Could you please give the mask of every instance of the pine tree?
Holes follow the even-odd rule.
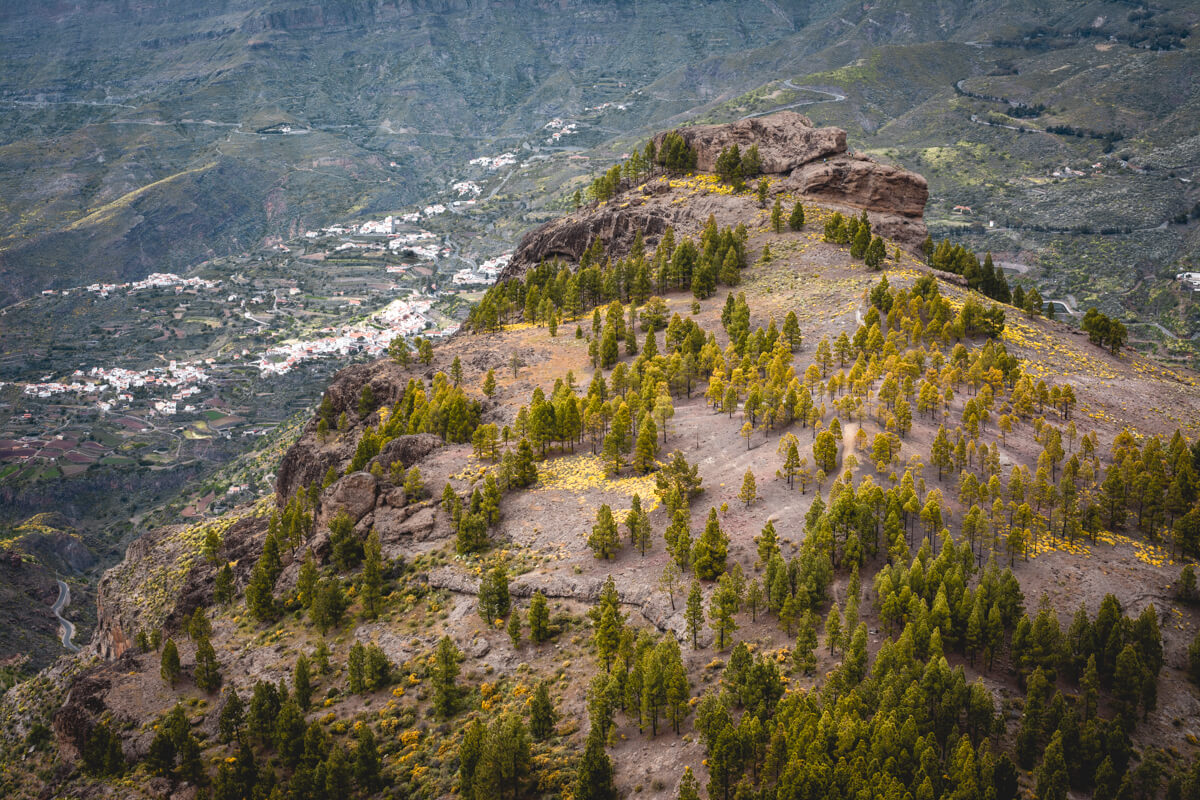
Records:
[[[842,640],[842,621],[839,607],[837,603],[834,603],[826,619],[825,626],[825,642],[831,656],[834,655],[835,651],[839,646]]]
[[[521,640],[521,617],[519,609],[513,609],[510,616],[507,628],[513,648],[519,648]]]
[[[864,254],[864,261],[867,268],[874,271],[881,269],[883,261],[886,257],[886,248],[881,236],[874,236],[871,240]]]
[[[173,688],[181,673],[181,667],[179,655],[177,647],[172,639],[168,638],[164,644],[161,659],[160,674],[163,680]]]
[[[752,615],[752,623],[756,621],[757,611],[764,607],[764,603],[765,595],[761,584],[757,578],[750,583],[747,589],[746,600],[745,602]]]
[[[692,540],[689,528],[689,515],[686,507],[677,509],[673,512],[671,524],[663,531],[668,551],[681,571],[689,568],[691,564]]]
[[[482,382],[481,389],[484,395],[489,399],[493,397],[496,391],[497,386],[496,381],[495,372],[493,368],[489,368]]]
[[[516,800],[527,795],[527,784],[532,765],[529,734],[525,725],[516,714],[510,712],[503,714],[489,726],[475,771],[474,780],[476,798],[497,798],[501,800]]]
[[[1061,731],[1055,731],[1045,751],[1042,763],[1039,767],[1036,774],[1036,786],[1035,793],[1037,800],[1066,800],[1069,785],[1068,776],[1063,749],[1063,739]]]
[[[218,728],[221,741],[227,743],[232,742],[239,732],[244,722],[244,705],[235,688],[230,687],[225,693],[225,699],[218,718]]]
[[[382,787],[381,772],[381,762],[373,731],[369,725],[363,724],[357,728],[356,739],[352,772],[357,785],[367,795],[372,795]]]
[[[694,649],[698,649],[698,635],[704,620],[703,603],[701,588],[699,582],[694,580],[691,585],[688,596],[685,609],[685,618],[688,634]]]
[[[608,755],[605,750],[602,738],[598,731],[593,730],[588,737],[584,752],[578,768],[575,786],[575,800],[616,800],[618,796],[613,780],[613,768]]]
[[[313,688],[312,689],[309,660],[303,653],[297,659],[293,673],[293,695],[301,710],[307,712],[310,706]]]
[[[777,196],[771,212],[771,228],[774,233],[781,233],[783,229],[783,212],[781,202]]]
[[[273,595],[273,589],[274,581],[270,576],[266,568],[261,561],[251,571],[251,576],[246,588],[246,602],[248,609],[253,617],[260,622],[268,622],[273,620],[277,613]]]
[[[403,336],[396,336],[390,343],[388,349],[389,356],[397,363],[403,366],[408,366],[411,361],[411,352]],[[328,397],[324,398],[327,402]],[[324,400],[322,406],[324,407]]]
[[[752,471],[747,469],[744,476],[742,485],[738,496],[745,504],[748,509],[758,498],[756,481]]]
[[[351,784],[352,768],[348,758],[341,744],[334,744],[324,764],[325,780],[324,788],[326,797],[349,797],[351,793]],[[429,340],[422,340],[423,345]],[[430,359],[433,353],[430,349]]]
[[[854,235],[851,241],[850,254],[852,258],[860,259],[865,256],[871,240],[870,232],[869,228],[860,225]]]
[[[434,693],[433,704],[435,715],[446,720],[453,715],[458,699],[458,689],[456,681],[460,669],[459,664],[462,655],[449,636],[443,636],[437,648],[433,672],[433,681]]]
[[[759,563],[764,566],[769,563],[775,555],[780,553],[777,534],[775,527],[772,520],[768,519],[762,530],[761,534],[755,538]]]
[[[556,713],[549,695],[548,683],[542,680],[538,685],[530,705],[530,731],[535,740],[542,741],[549,737],[553,730],[556,719]]]
[[[479,761],[481,757],[486,736],[486,730],[483,725],[478,719],[473,719],[466,728],[461,737],[459,748],[459,793],[466,800],[485,800],[482,796],[477,794],[475,790],[475,778]]]
[[[793,653],[793,660],[796,668],[806,675],[811,675],[815,671],[817,663],[816,650],[818,644],[815,620],[810,611],[805,611],[798,624],[796,641]]]
[[[626,518],[625,523],[630,535],[631,546],[638,548],[640,554],[644,557],[652,542],[652,532],[647,513],[642,510],[640,496],[635,493],[631,502],[631,509]]]
[[[296,586],[298,598],[302,606],[306,609],[311,610],[315,599],[315,593],[319,577],[319,572],[312,551],[306,550],[305,557],[301,565]]]
[[[289,699],[281,705],[280,712],[275,721],[273,736],[275,747],[284,765],[290,768],[295,767],[303,753],[303,737],[306,728],[303,715],[294,700]]]
[[[207,635],[203,635],[197,640],[196,649],[196,661],[194,669],[194,678],[197,688],[210,693],[216,690],[221,684],[220,666],[217,660],[215,651]]]
[[[425,489],[421,473],[419,467],[413,467],[406,474],[403,486],[406,502],[412,503],[423,498],[425,494]]]
[[[229,563],[225,563],[218,572],[214,584],[214,601],[222,605],[226,605],[232,601],[235,593],[234,578],[233,572]]]
[[[611,509],[607,504],[603,504],[597,514],[597,520],[588,539],[588,545],[592,550],[595,558],[613,559],[620,548],[620,540]]]
[[[640,474],[645,474],[653,470],[658,454],[658,433],[656,424],[649,413],[643,413],[639,427],[632,464],[634,470]]]
[[[717,517],[716,508],[711,508],[704,532],[692,548],[692,563],[696,576],[702,580],[714,580],[725,571],[728,545],[728,538],[720,527]]]
[[[346,610],[347,604],[340,582],[332,578],[323,578],[318,583],[314,591],[314,599],[311,615],[312,620],[322,635],[330,629],[338,626],[341,622]]]
[[[676,800],[700,800],[699,785],[694,775],[690,766],[685,766],[683,775],[680,780],[676,796]]]
[[[738,628],[733,616],[738,610],[740,600],[728,573],[725,573],[711,596],[709,614],[710,626],[717,635],[717,650],[724,650],[727,638]]]
[[[531,599],[529,611],[530,639],[535,643],[540,644],[550,638],[548,605],[544,594],[540,591],[535,591]]]
[[[805,215],[803,207],[798,200],[794,205],[788,220],[788,226],[793,231],[798,231],[802,229],[805,223]]]
[[[360,591],[362,602],[362,614],[365,619],[372,620],[378,616],[382,592],[382,567],[381,546],[379,536],[376,530],[372,528],[369,534],[364,548],[365,558],[360,584]]]
[[[203,607],[198,606],[188,621],[186,631],[189,637],[195,641],[205,638],[211,637],[212,631],[212,627]]]
[[[354,642],[348,654],[348,662],[347,667],[349,692],[357,694],[366,691],[366,648],[359,642]]]
[[[604,664],[606,670],[610,669],[614,655],[619,645],[621,632],[623,625],[618,611],[612,604],[604,604],[593,638],[596,645],[599,657]]]
[[[485,572],[481,578],[478,595],[478,608],[480,616],[489,626],[493,624],[495,620],[508,616],[511,606],[511,599],[507,567],[504,561],[499,561],[490,569]]]
[[[674,597],[677,590],[680,586],[680,582],[682,577],[682,572],[677,563],[673,560],[668,560],[664,567],[659,579],[658,586],[668,594],[672,610],[675,611],[675,604]]]

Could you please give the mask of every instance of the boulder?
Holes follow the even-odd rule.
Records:
[[[395,551],[402,554],[404,550],[404,544],[409,541],[426,541],[436,536],[436,514],[431,506],[411,506],[400,508],[382,506],[376,509],[374,516],[374,525],[387,552],[391,553]]]
[[[435,450],[443,445],[441,438],[435,434],[426,433],[400,436],[388,442],[375,459],[385,470],[389,469],[393,463],[398,461],[407,469],[418,463]]]
[[[375,507],[377,492],[377,479],[368,472],[360,471],[344,476],[329,487],[321,497],[321,507],[322,525],[328,522],[328,518],[340,512],[346,512],[356,523]]]
[[[834,127],[818,128],[804,115],[788,110],[769,115],[741,120],[727,124],[688,126],[675,131],[696,151],[698,171],[713,173],[716,169],[716,162],[722,150],[736,144],[743,153],[754,144],[758,146],[762,173],[770,174],[785,174],[803,164],[844,153],[846,149],[846,132]],[[654,136],[656,147],[661,147],[667,131]]]

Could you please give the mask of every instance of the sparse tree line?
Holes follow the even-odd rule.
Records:
[[[577,318],[588,309],[614,302],[644,305],[656,294],[690,290],[699,300],[712,296],[719,286],[736,286],[740,281],[740,272],[748,263],[745,247],[748,234],[744,227],[719,229],[711,216],[698,242],[686,237],[677,243],[673,229],[668,228],[652,253],[646,253],[640,232],[636,234],[628,256],[614,261],[606,257],[603,243],[597,237],[581,256],[579,267],[575,270],[556,260],[544,262],[526,272],[523,278],[515,278],[492,286],[469,315],[465,325],[474,331],[493,331],[518,320],[541,326],[557,325],[564,320]]]
[[[605,173],[594,178],[587,188],[587,197],[594,201],[605,202],[618,194],[624,189],[636,185],[660,172],[679,174],[696,170],[696,153],[677,132],[668,132],[665,137],[661,148],[656,147],[653,140],[647,141],[643,148],[634,150],[625,161],[613,165]],[[582,205],[584,195],[582,191],[577,190],[573,198],[576,209]]]
[[[868,269],[875,271],[881,270],[886,254],[886,246],[881,236],[872,234],[870,222],[864,209],[859,217],[850,216],[846,217],[836,211],[825,223],[823,237],[825,241],[837,244],[849,245],[851,257],[863,260]]]

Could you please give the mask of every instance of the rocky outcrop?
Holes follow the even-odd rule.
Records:
[[[923,176],[847,151],[845,131],[832,127],[818,128],[804,115],[788,111],[726,124],[685,127],[675,131],[696,151],[698,171],[713,172],[721,150],[736,144],[742,152],[757,144],[761,169],[765,174],[784,177],[773,182],[773,191],[794,194],[849,211],[866,210],[875,231],[907,247],[916,249],[926,236],[923,214],[929,189]],[[681,204],[667,180],[660,178],[630,191],[624,183],[616,198],[546,223],[524,235],[500,280],[518,277],[542,262],[556,258],[575,264],[596,238],[603,242],[606,258],[624,258],[639,230],[648,248],[654,247],[669,226],[682,233],[699,228],[712,212],[720,224],[753,223],[757,210],[741,204],[736,210],[716,208],[697,196]],[[654,137],[660,147],[666,132]]]
[[[637,233],[641,232],[647,248],[655,246],[666,229],[674,225],[678,215],[675,208],[645,205],[645,196],[635,196],[626,207],[599,206],[549,222],[531,231],[524,236],[500,279],[522,274],[528,268],[548,260],[557,258],[570,263],[577,263],[592,241],[598,238],[605,243],[607,256],[620,257],[628,252]],[[647,186],[652,194],[659,187],[665,192],[668,188],[664,182]]]
[[[122,562],[106,572],[97,589],[97,626],[90,643],[90,651],[107,660],[117,659],[132,649],[138,632],[162,629],[169,634],[181,627],[197,607],[211,605],[216,572],[225,561],[232,563],[237,586],[244,586],[261,551],[268,520],[250,507],[242,507],[225,518],[226,522],[199,523],[193,526],[169,526],[152,530],[130,543]],[[199,556],[206,525],[219,525],[222,547],[216,564]]]
[[[300,488],[321,481],[330,466],[341,468],[351,459],[358,436],[353,435],[329,436],[323,442],[317,435],[318,418],[313,417],[306,425],[299,439],[285,453],[276,476],[276,495],[281,506]],[[331,404],[334,420],[344,413],[351,427],[362,427],[367,422],[358,415],[358,404],[364,386],[370,386],[377,405],[390,404],[398,401],[402,396],[409,379],[416,376],[414,369],[404,367],[389,360],[383,360],[372,363],[352,365],[341,370],[336,374],[325,394]],[[418,450],[425,445],[414,445]]]
[[[79,759],[85,743],[97,720],[106,710],[104,697],[111,687],[111,680],[98,671],[93,670],[85,673],[74,682],[62,706],[54,715],[52,729],[60,754],[68,760]]]
[[[345,513],[356,523],[375,507],[378,485],[376,478],[368,472],[360,471],[344,476],[331,485],[321,497],[321,518],[323,522],[336,514]]]
[[[538,591],[549,598],[567,599],[593,605],[600,597],[605,581],[596,576],[591,578],[553,574],[527,573],[513,578],[508,588],[513,597],[528,598]],[[662,603],[660,593],[650,586],[632,588],[618,581],[618,595],[621,603],[628,606],[661,632],[673,631],[680,639],[687,639],[687,628],[681,603],[674,610]],[[478,595],[479,579],[454,567],[447,566],[431,569],[425,577],[429,586],[465,595]],[[701,642],[706,644],[710,637],[702,633]]]
[[[779,188],[824,201],[912,219],[922,217],[928,194],[927,182],[922,176],[893,166],[882,164],[861,156],[848,155],[816,163],[806,164],[795,169]]]
[[[785,174],[804,164],[845,153],[846,147],[846,132],[834,127],[818,128],[804,115],[789,110],[770,115],[742,120],[728,124],[691,126],[675,130],[697,154],[697,170],[711,173],[716,171],[716,162],[722,150],[736,144],[743,153],[753,145],[758,145],[761,172],[771,175]],[[656,147],[661,147],[667,131],[654,136]]]
[[[400,462],[406,469],[418,463],[435,450],[443,445],[441,438],[435,434],[426,433],[400,436],[388,442],[375,459],[385,470],[390,468],[393,463]]]

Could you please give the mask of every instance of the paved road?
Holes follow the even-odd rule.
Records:
[[[770,109],[745,115],[740,119],[746,119],[768,115],[779,111],[825,102],[841,102],[847,99],[845,95],[811,87],[794,85],[789,78],[782,83],[785,87],[795,90],[803,90],[826,95],[832,100],[809,100],[791,103],[774,107]]]
[[[75,630],[73,623],[61,616],[61,611],[70,603],[70,591],[68,586],[63,580],[56,580],[59,590],[59,596],[52,609],[55,616],[58,620],[62,629],[62,643],[65,648],[72,653],[79,652],[80,648],[72,642]]]

